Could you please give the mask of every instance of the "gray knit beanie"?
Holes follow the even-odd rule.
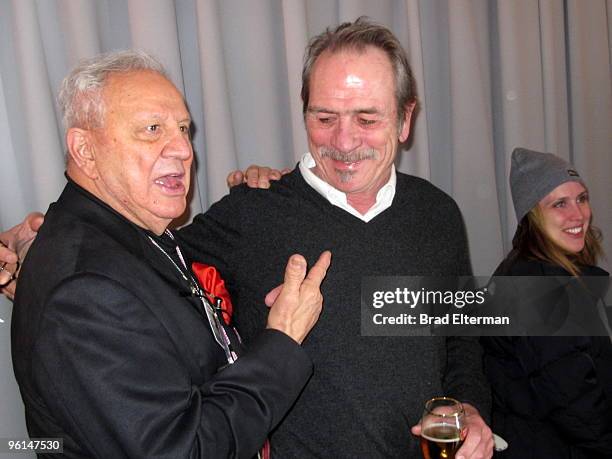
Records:
[[[518,222],[547,195],[557,187],[566,182],[572,181],[584,183],[575,168],[569,163],[559,157],[549,153],[543,153],[516,147],[512,154],[510,174],[510,186],[515,210]]]

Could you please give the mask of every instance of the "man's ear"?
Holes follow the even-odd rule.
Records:
[[[80,170],[92,180],[96,179],[98,175],[95,158],[95,149],[92,140],[90,131],[86,129],[76,128],[69,128],[66,134],[66,142],[69,157],[78,168]]]
[[[404,116],[400,126],[399,139],[400,143],[405,142],[408,138],[411,128],[411,119],[415,109],[416,105],[416,101],[405,104]]]

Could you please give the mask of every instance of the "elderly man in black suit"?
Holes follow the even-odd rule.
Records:
[[[284,285],[267,298],[272,305],[266,328],[245,352],[239,339],[194,279],[188,262],[166,226],[185,211],[193,153],[189,137],[190,117],[182,96],[155,60],[143,53],[127,51],[98,56],[79,65],[64,81],[59,98],[66,128],[68,182],[58,201],[52,205],[21,270],[12,323],[14,368],[25,405],[28,429],[31,437],[63,437],[65,457],[134,458],[159,457],[252,457],[261,448],[269,431],[282,419],[312,374],[312,363],[300,344],[318,318],[322,303],[319,287],[331,259],[326,251],[307,274],[305,258],[294,254],[287,264]]]

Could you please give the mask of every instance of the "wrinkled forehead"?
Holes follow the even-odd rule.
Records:
[[[383,79],[392,80],[394,76],[392,63],[389,57],[385,51],[379,48],[372,46],[367,46],[363,47],[348,47],[335,50],[326,50],[317,58],[314,64],[314,74],[319,73],[323,70],[336,69],[341,69],[348,73],[353,73],[360,72]]]
[[[146,70],[116,73],[109,75],[103,89],[102,96],[105,107],[107,113],[122,111],[127,113],[150,110],[164,112],[183,118],[188,117],[188,113],[183,96],[173,83],[164,76],[154,71]]]
[[[395,107],[395,84],[393,68],[387,54],[379,49],[371,46],[363,49],[356,49],[350,48],[332,52],[326,51],[320,55],[315,63],[310,79],[310,98],[309,103],[313,103],[313,99],[337,94],[359,96],[371,96]]]

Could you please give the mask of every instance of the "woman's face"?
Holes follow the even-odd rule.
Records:
[[[538,205],[542,214],[545,234],[560,247],[569,253],[579,253],[584,247],[586,233],[588,229],[591,217],[591,210],[588,196],[588,192],[580,182],[566,182],[556,188],[540,201]]]

